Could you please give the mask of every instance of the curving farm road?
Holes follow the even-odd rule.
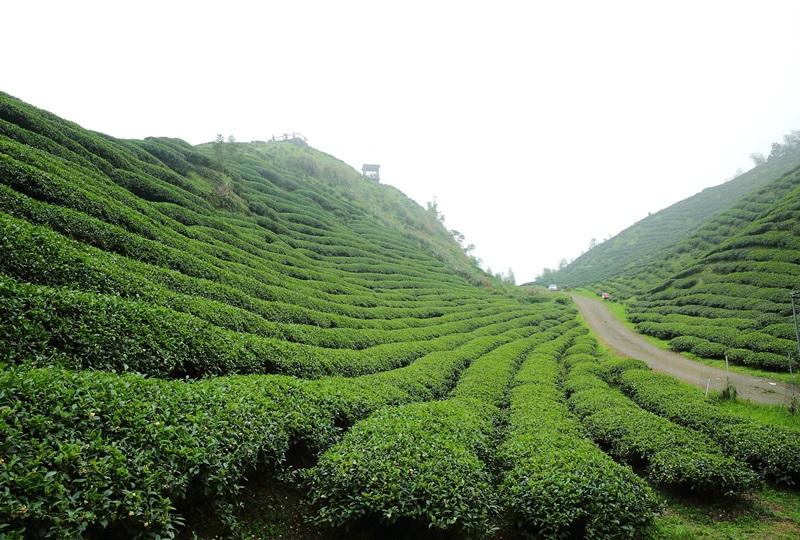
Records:
[[[588,324],[607,347],[622,356],[639,359],[647,363],[653,370],[667,374],[705,390],[709,380],[711,389],[723,390],[727,374],[725,370],[699,363],[673,352],[661,349],[647,342],[643,337],[625,326],[609,312],[600,300],[573,295],[573,299]],[[791,394],[790,385],[780,382],[733,372],[730,372],[730,379],[741,398],[755,402],[767,404],[789,403]]]

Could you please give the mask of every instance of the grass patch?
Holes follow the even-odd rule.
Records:
[[[800,537],[800,494],[794,491],[767,487],[752,496],[736,501],[727,500],[722,498],[710,501],[687,497],[681,497],[665,492],[660,492],[666,502],[666,511],[657,518],[647,537],[655,540],[722,539],[794,539]]]
[[[776,425],[786,427],[800,431],[800,415],[792,414],[785,405],[760,405],[747,401],[732,401],[720,400],[718,404],[720,408],[724,409],[728,412],[736,415],[756,420],[766,424]]]

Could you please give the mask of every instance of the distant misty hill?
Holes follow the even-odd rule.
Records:
[[[733,234],[779,198],[794,184],[785,176],[800,166],[800,137],[795,133],[786,137],[785,144],[775,145],[769,158],[754,157],[758,164],[752,169],[723,184],[709,188],[640,220],[612,238],[594,247],[560,270],[546,271],[534,281],[543,285],[551,283],[567,286],[583,286],[604,288],[624,297],[632,296],[656,286],[662,281],[703,255],[717,243]]]

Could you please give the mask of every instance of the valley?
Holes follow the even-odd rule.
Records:
[[[195,144],[172,138],[121,139],[90,130],[0,92],[0,538],[32,538],[796,538],[800,531],[800,427],[788,373],[774,385],[739,370],[729,375],[739,397],[723,400],[722,371],[679,353],[718,362],[722,358],[765,375],[796,369],[788,295],[800,275],[800,148],[792,148],[733,180],[635,225],[534,286],[518,287],[483,270],[437,213],[299,139]],[[594,299],[545,290],[547,283],[612,291],[612,302],[623,301],[635,334]],[[673,353],[650,345],[644,335],[664,340]],[[711,377],[711,396],[700,389]]]

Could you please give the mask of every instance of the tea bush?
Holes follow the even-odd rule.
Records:
[[[704,400],[700,392],[663,375],[640,369],[633,369],[621,373],[620,381],[622,389],[641,406],[672,421],[704,433],[716,441],[726,453],[748,464],[761,474],[780,483],[792,485],[800,481],[800,433],[782,427],[764,424],[727,413]]]
[[[656,484],[693,491],[731,495],[746,492],[757,485],[757,476],[745,466],[722,453],[718,445],[698,432],[682,427],[640,408],[633,402],[594,376],[593,389],[584,381],[584,387],[573,392],[569,400],[570,407],[581,419],[591,436],[614,457],[635,464],[644,464],[649,478]]]
[[[390,524],[402,518],[418,521],[438,529],[458,531],[469,536],[484,536],[492,530],[492,518],[498,509],[490,472],[485,462],[490,450],[494,425],[506,387],[521,358],[526,351],[556,334],[552,330],[506,344],[481,357],[465,370],[449,400],[384,409],[354,426],[339,443],[323,454],[317,464],[309,473],[312,500],[319,508],[317,522],[336,527],[368,516]]]
[[[512,385],[507,435],[498,452],[503,472],[500,495],[502,506],[517,529],[527,534],[538,534],[548,537],[578,535],[589,538],[631,538],[653,519],[659,505],[650,488],[628,468],[615,463],[586,438],[578,420],[570,415],[561,393],[556,385],[560,370],[558,359],[576,337],[574,333],[554,340],[534,350],[524,362]]]

